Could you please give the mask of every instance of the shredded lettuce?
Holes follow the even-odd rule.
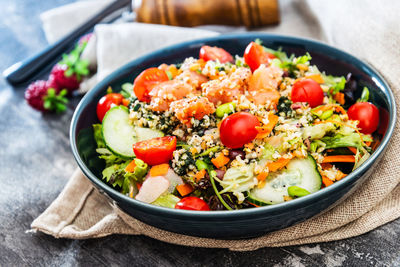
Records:
[[[332,123],[325,123],[321,124],[318,124],[310,126],[305,127],[302,135],[303,139],[310,138],[310,140],[319,139],[320,139],[325,136],[328,132],[334,131],[336,128],[334,124]]]
[[[326,149],[336,148],[343,147],[352,147],[361,148],[362,146],[361,138],[359,134],[357,133],[353,133],[346,136],[340,135],[339,134],[332,137],[325,137],[320,140],[326,144],[325,150]]]
[[[253,173],[254,169],[254,165],[246,165],[239,168],[234,167],[227,170],[222,181],[220,181],[220,185],[224,188],[220,193],[231,192],[243,192],[248,191],[252,188],[257,185],[257,181],[258,182]]]
[[[322,76],[324,80],[324,84],[329,86],[329,88],[333,90],[329,92],[332,95],[334,95],[339,92],[345,89],[346,80],[345,77],[341,76],[342,77],[337,77],[335,76],[322,74]]]

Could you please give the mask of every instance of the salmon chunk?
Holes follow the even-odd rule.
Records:
[[[279,68],[272,66],[266,67],[263,63],[253,74],[250,79],[248,89],[249,94],[248,98],[256,104],[259,105],[264,105],[269,101],[276,104],[279,102],[280,95],[277,89],[279,84],[282,80],[283,71]]]
[[[202,84],[208,81],[207,77],[194,71],[186,70],[185,70],[174,79],[180,80],[191,85],[192,86],[196,89],[199,90],[201,89],[201,84]]]
[[[241,93],[242,95],[246,89],[251,76],[251,71],[247,68],[239,68],[232,73],[232,74],[221,77],[216,80],[212,80],[202,84],[201,86],[202,90],[202,94],[207,97],[210,101],[216,105],[230,102],[240,97]]]
[[[194,118],[198,120],[202,119],[206,115],[211,114],[215,112],[215,108],[213,104],[206,97],[198,96],[194,96],[192,97],[186,98],[172,102],[170,106],[170,111],[174,113],[177,118],[184,124],[191,125],[191,118]]]
[[[165,111],[169,109],[170,104],[174,101],[179,100],[185,97],[190,94],[195,93],[196,91],[193,86],[180,80],[172,80],[164,82],[158,84],[153,88],[149,94],[151,97],[150,108],[154,111]]]

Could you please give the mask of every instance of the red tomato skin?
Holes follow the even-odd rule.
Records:
[[[138,142],[133,145],[133,150],[137,158],[142,160],[146,163],[151,166],[169,162],[172,159],[173,153],[176,149],[177,140],[175,136],[166,136],[164,137],[160,137]]]
[[[370,134],[377,130],[379,123],[379,110],[374,104],[367,102],[359,102],[361,103],[356,103],[351,106],[348,110],[348,115],[350,120],[358,120],[359,122],[358,126],[361,130],[360,131],[365,134]]]
[[[269,61],[275,58],[276,58],[273,54],[266,52],[262,46],[254,42],[251,42],[246,48],[244,54],[244,58],[245,62],[250,68],[253,73],[261,64],[265,64],[269,63]]]
[[[322,104],[323,104],[323,101],[324,95],[323,91],[318,83],[311,79],[302,79],[296,82],[295,82],[292,88],[291,96],[291,100],[294,102],[306,102],[311,106],[309,107],[313,108]]]
[[[255,127],[260,125],[260,124],[256,116],[246,112],[238,112],[229,116],[223,120],[220,126],[220,138],[222,143],[226,146],[230,148],[241,148],[246,144],[252,141],[257,136],[258,132]]]
[[[222,63],[233,62],[233,58],[231,54],[222,48],[216,47],[206,46],[202,46],[199,53],[199,58],[204,60],[205,61],[210,61],[208,60],[216,61],[217,59]]]
[[[150,103],[151,99],[150,95],[149,94],[153,87],[157,84],[161,82],[167,81],[169,80],[168,76],[165,71],[154,67],[145,70],[138,75],[134,81],[134,83],[133,90],[137,98],[141,101],[148,103]]]
[[[190,197],[185,197],[180,200],[175,206],[175,209],[194,210],[203,211],[209,211],[210,209],[207,203],[203,200],[197,197],[189,196]]]
[[[124,99],[122,95],[118,93],[111,93],[102,97],[98,102],[96,110],[97,116],[100,122],[102,122],[103,119],[108,110],[113,107],[121,104],[123,100]]]

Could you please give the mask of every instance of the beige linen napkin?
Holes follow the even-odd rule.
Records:
[[[58,197],[43,214],[32,223],[32,228],[57,237],[82,239],[100,237],[112,234],[142,234],[163,241],[182,245],[204,247],[227,248],[234,250],[253,250],[264,247],[284,246],[338,240],[362,234],[395,219],[400,217],[400,158],[399,154],[400,142],[400,135],[397,131],[399,122],[396,122],[396,131],[382,161],[363,185],[344,202],[322,215],[291,227],[248,240],[221,240],[191,237],[168,232],[152,227],[132,218],[110,204],[106,197],[97,192],[78,169]],[[400,92],[400,68],[396,67],[400,59],[399,49],[400,37],[396,28],[400,21],[395,10],[400,10],[400,2],[377,5],[374,1],[364,1],[361,6],[357,0],[353,2],[342,0],[326,2],[314,0],[307,1],[283,1],[282,24],[275,27],[266,28],[265,31],[309,37],[328,41],[332,45],[348,51],[361,58],[365,59],[377,68],[389,82],[395,94],[398,103]],[[96,27],[97,39],[95,43],[99,78],[116,68],[119,61],[124,62],[145,52],[147,44],[151,50],[166,44],[197,37],[211,35],[216,33],[189,29],[178,29],[173,27],[133,24],[116,25]],[[120,58],[116,61],[112,60],[115,55],[113,51],[118,51]],[[145,33],[143,36],[133,34],[137,32]],[[177,34],[170,38],[170,32]],[[138,54],[132,55],[137,48]],[[109,49],[118,46],[117,50]],[[152,34],[153,29],[157,34]]]

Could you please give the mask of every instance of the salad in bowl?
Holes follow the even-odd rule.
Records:
[[[224,49],[213,46],[201,46],[198,59],[190,57],[178,64],[164,64],[146,69],[136,77],[132,77],[133,83],[123,84],[120,93],[112,92],[112,87],[97,103],[97,115],[99,122],[93,125],[98,156],[106,162],[101,179],[122,193],[139,201],[170,208],[203,211],[210,210],[231,210],[253,208],[290,201],[318,191],[342,179],[365,162],[377,147],[385,130],[385,123],[379,123],[379,109],[369,101],[369,89],[365,86],[360,97],[356,97],[355,92],[358,88],[350,72],[347,77],[329,75],[310,63],[311,57],[308,53],[301,56],[287,55],[284,51],[265,48],[258,39],[248,44],[243,54],[234,56]]]

